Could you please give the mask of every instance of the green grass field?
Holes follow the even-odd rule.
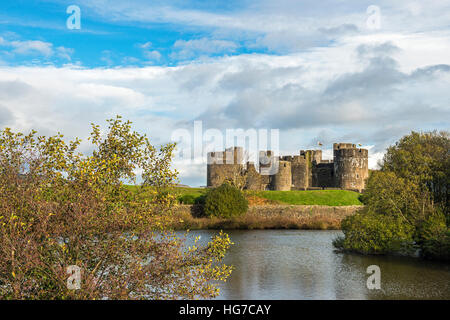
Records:
[[[270,200],[276,203],[296,205],[317,205],[338,206],[359,205],[363,205],[359,200],[359,193],[345,190],[311,190],[309,191],[253,191],[245,192],[249,195],[256,196]],[[208,189],[200,188],[195,188],[177,187],[175,189],[176,195],[180,202],[186,204],[193,204],[197,198],[206,193]],[[133,189],[133,186],[127,186],[128,188]]]
[[[193,195],[194,197],[198,197],[206,193],[207,189],[203,188],[191,188],[181,187],[177,187],[176,190],[177,194],[178,192],[180,196],[187,195]]]
[[[207,189],[203,188],[195,188],[181,187],[177,187],[173,189],[178,200],[183,203],[186,204],[193,204],[196,198],[197,198],[206,193]],[[136,188],[136,186],[130,185],[125,185],[125,188],[133,192]],[[144,197],[148,196],[149,197],[153,196],[149,193],[148,195],[144,193]]]
[[[341,190],[313,190],[309,191],[263,191],[257,192],[257,196],[267,199],[279,202],[280,203],[296,205],[316,205],[339,206],[358,205],[362,205],[359,199],[359,193],[353,191]]]
[[[312,190],[308,191],[268,191],[250,192],[247,194],[254,195],[282,204],[303,205],[316,205],[339,206],[358,205],[362,205],[359,199],[360,194],[354,191],[340,190]],[[198,188],[177,188],[177,193],[181,194],[178,198],[185,199],[190,203],[190,199],[194,199],[206,193],[206,189]]]

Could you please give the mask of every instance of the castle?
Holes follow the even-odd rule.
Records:
[[[230,148],[220,152],[209,152],[207,168],[207,187],[217,187],[227,180],[235,181],[241,179],[245,189],[252,190],[278,190],[282,191],[295,190],[308,190],[330,188],[352,190],[362,192],[365,187],[365,181],[368,177],[368,149],[357,148],[355,144],[347,143],[333,143],[333,160],[322,160],[322,150],[301,150],[299,155],[275,157],[272,151],[259,151],[259,165],[257,170],[253,162],[245,162],[243,148],[239,147]]]

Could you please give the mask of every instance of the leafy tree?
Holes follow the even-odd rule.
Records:
[[[28,134],[14,133],[7,128],[0,132],[0,299],[142,299],[209,298],[218,295],[216,280],[226,280],[232,268],[221,263],[225,253],[231,243],[227,235],[222,233],[216,236],[205,246],[195,245],[187,250],[182,239],[166,227],[172,222],[171,209],[176,199],[171,189],[177,173],[169,169],[174,145],[168,144],[156,150],[145,136],[131,130],[131,123],[118,117],[108,121],[109,127],[105,136],[101,135],[99,126],[93,125],[92,139],[94,150],[89,156],[78,153],[79,139],[66,143],[61,134],[51,137],[36,136],[35,130]],[[80,267],[82,271],[81,290],[70,290],[67,286],[67,267],[73,265]],[[141,171],[145,182],[132,189],[124,187],[124,182],[136,182],[136,171]],[[151,192],[152,197],[143,197]]]
[[[423,133],[414,132],[402,138],[394,145],[388,148],[381,165],[381,170],[386,171],[393,172],[399,177],[407,180],[421,188],[431,193],[432,201],[443,208],[447,216],[449,212],[450,158],[450,145],[449,132],[446,131],[440,132],[435,131]]]
[[[431,258],[448,259],[448,254],[442,254],[448,246],[449,209],[450,149],[450,141],[448,132],[435,132],[419,133],[414,132],[402,138],[394,145],[388,148],[378,172],[372,172],[367,182],[366,191],[362,198],[365,208],[354,216],[346,218],[342,223],[342,227],[345,237],[337,239],[334,243],[337,248],[367,253],[388,253],[400,250],[400,246],[392,245],[402,243],[409,246],[412,239],[416,246],[420,246],[423,255]],[[433,246],[440,249],[432,250]]]
[[[416,237],[417,242],[421,244],[428,240],[432,239],[438,235],[446,233],[447,229],[446,220],[444,214],[439,210],[430,213],[422,219],[417,223],[417,231],[416,229],[417,239]]]
[[[422,256],[427,259],[439,260],[446,261],[450,261],[450,230],[447,230],[447,232],[442,232],[436,234],[424,241],[421,247],[422,249]]]
[[[379,215],[365,212],[367,213],[350,216],[342,221],[341,227],[345,237],[334,240],[334,245],[340,249],[347,249],[366,254],[382,254],[399,252],[404,253],[409,253],[414,249],[413,242],[414,227],[406,223],[399,217],[384,215]]]
[[[381,215],[394,216],[403,219],[403,223],[414,225],[415,214],[422,209],[422,204],[420,201],[421,195],[421,191],[418,186],[403,178],[397,176],[394,172],[388,171],[373,172],[367,182],[365,193],[363,195],[363,203],[373,212]]]

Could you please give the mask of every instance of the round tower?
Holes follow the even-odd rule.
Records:
[[[291,165],[291,175],[292,183],[291,190],[306,190],[308,187],[308,167],[309,167],[304,155],[298,155],[294,156],[284,156],[280,159],[284,161],[289,161]]]
[[[223,165],[219,164],[207,164],[207,187],[217,187],[223,183],[225,179],[225,173],[223,169]]]
[[[354,144],[344,143],[336,143],[333,145],[334,153],[334,166],[335,186],[342,189],[362,191],[365,187],[365,182],[368,177],[368,150],[357,148]]]
[[[224,180],[225,172],[223,172],[223,152],[211,152],[206,156],[208,157],[207,164],[207,187],[216,187],[220,185]]]
[[[291,166],[291,162],[287,161],[279,161],[278,172],[273,175],[272,178],[272,182],[273,190],[283,191],[287,191],[291,190],[292,181]]]

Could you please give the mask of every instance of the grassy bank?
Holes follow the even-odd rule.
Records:
[[[224,230],[231,229],[301,229],[328,230],[335,230],[340,229],[342,219],[349,215],[354,214],[361,206],[343,206],[339,207],[321,206],[303,206],[281,205],[273,205],[251,206],[246,214],[239,217],[235,217],[227,219],[212,217],[198,217],[196,213],[196,206],[185,205],[181,205],[174,209],[172,228],[180,230],[191,229],[220,229]]]
[[[347,216],[356,212],[362,204],[359,200],[359,193],[351,191],[341,190],[282,191],[244,191],[250,205],[248,212],[242,216],[226,219],[214,217],[201,217],[198,211],[200,207],[193,205],[196,199],[208,191],[204,188],[198,188],[178,187],[173,190],[180,203],[174,210],[172,228],[180,230],[191,229],[271,229],[299,229],[332,230],[340,229],[342,219]],[[126,186],[131,190],[136,187]],[[153,196],[149,192],[148,197]]]
[[[339,206],[362,205],[359,199],[359,193],[353,191],[341,190],[313,190],[309,191],[261,191],[256,194],[260,197],[280,203],[296,205],[316,205],[335,206]]]

